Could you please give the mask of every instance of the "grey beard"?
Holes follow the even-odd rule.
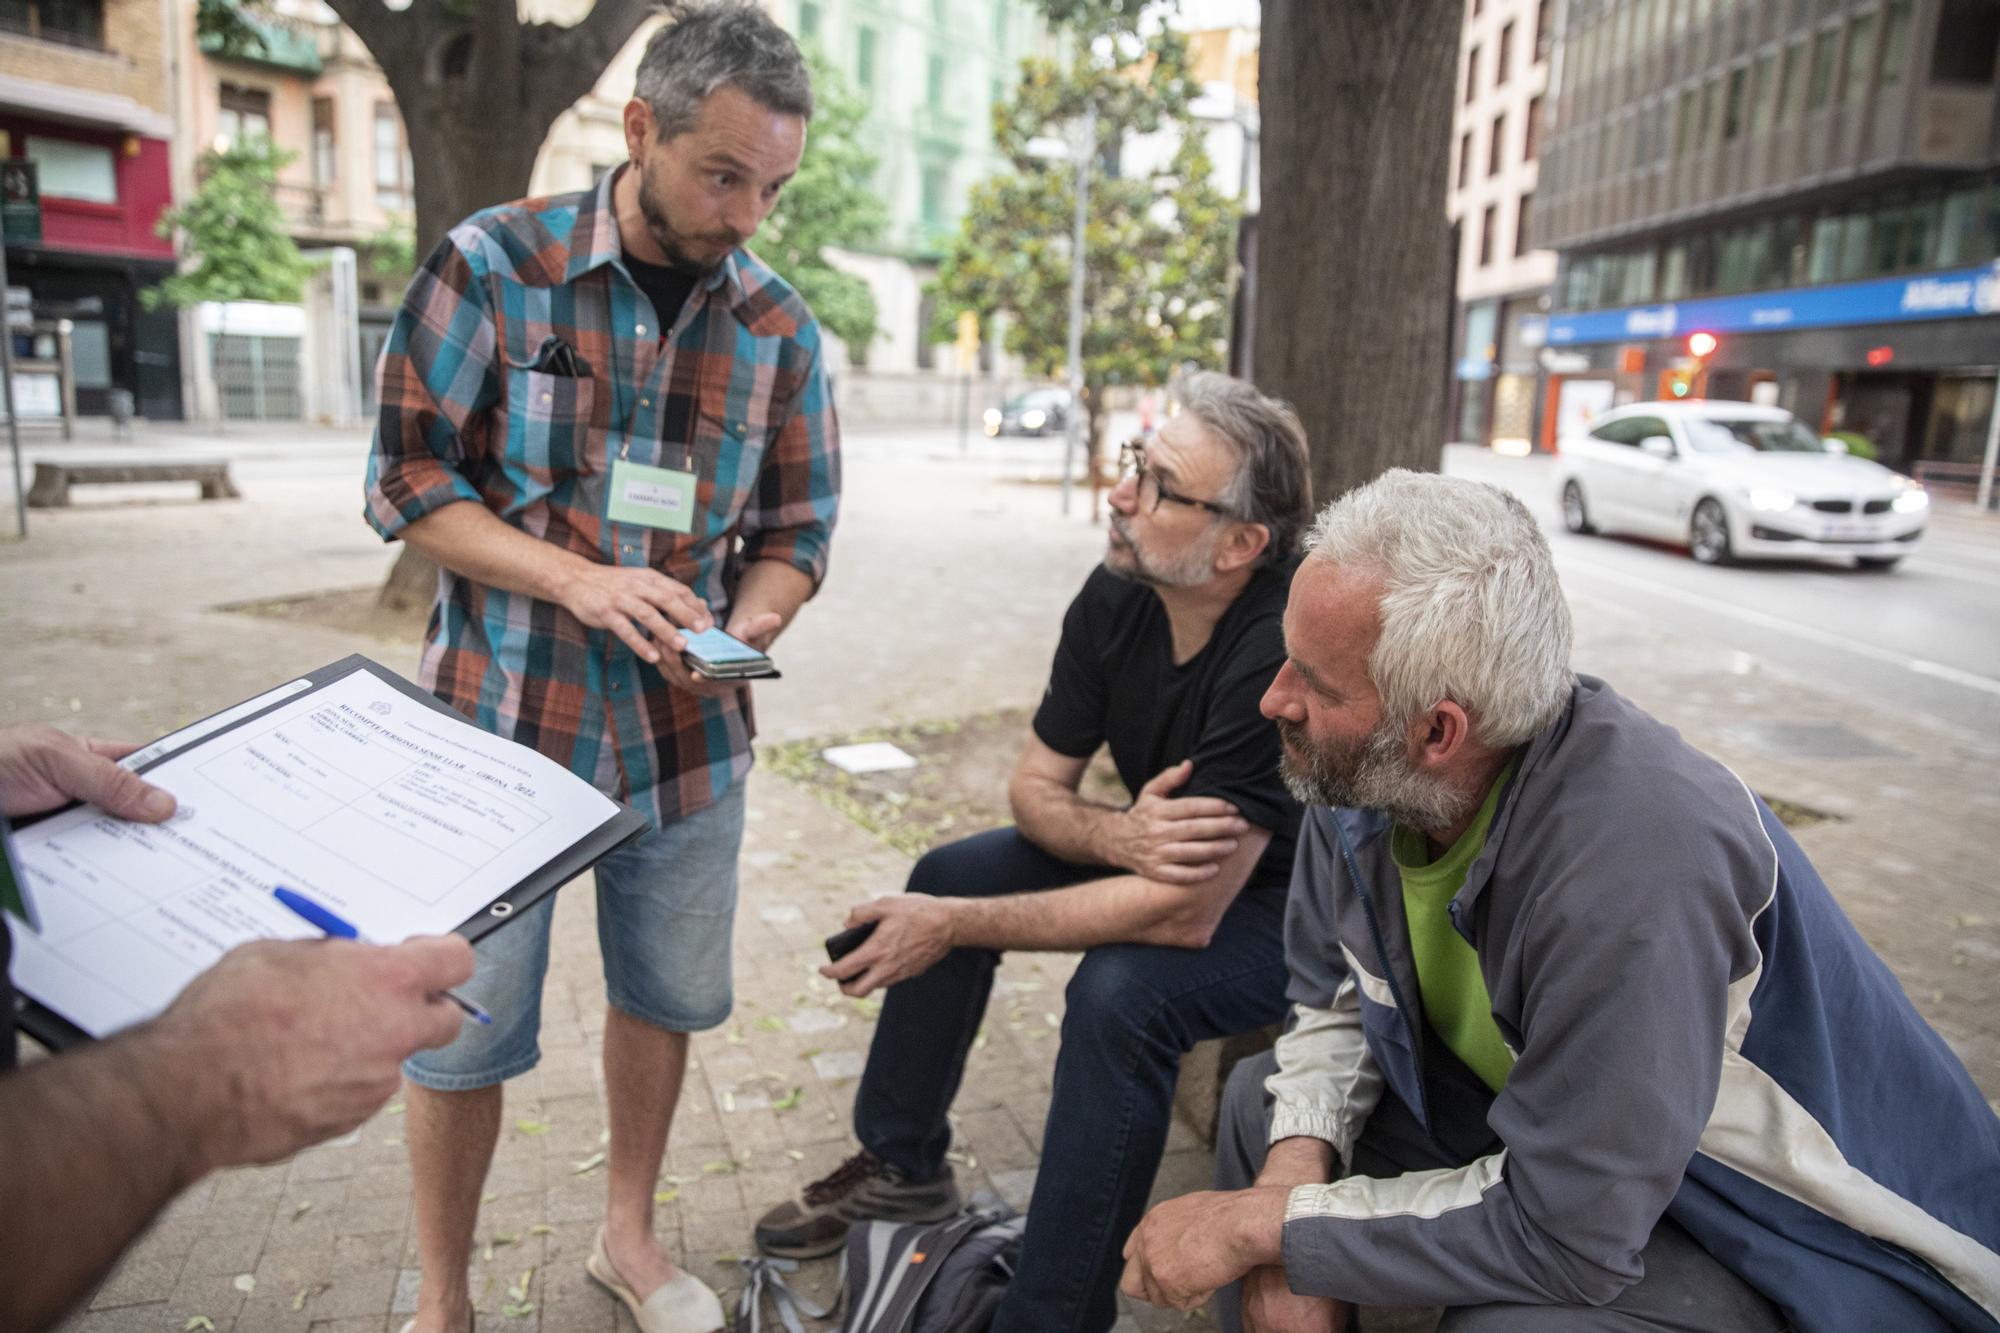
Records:
[[[1471,802],[1437,778],[1414,770],[1408,766],[1403,737],[1396,728],[1385,723],[1357,745],[1333,752],[1314,743],[1301,725],[1280,718],[1276,724],[1287,743],[1282,752],[1280,775],[1289,792],[1303,804],[1378,810],[1403,826],[1425,832],[1452,828],[1467,814]]]

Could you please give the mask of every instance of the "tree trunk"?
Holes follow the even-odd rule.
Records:
[[[597,0],[582,20],[569,26],[521,22],[516,0],[477,0],[455,12],[439,0],[413,0],[406,8],[392,10],[380,0],[328,0],[332,8],[365,45],[384,73],[403,120],[414,170],[416,252],[421,260],[461,219],[482,208],[525,196],[538,153],[555,119],[587,92],[650,11],[648,0]],[[436,588],[436,564],[406,545],[379,595],[381,605],[404,609],[430,604]]]
[[[1394,466],[1436,470],[1447,426],[1441,387],[1447,358],[1454,268],[1445,209],[1461,0],[1264,0],[1260,86],[1263,190],[1257,250],[1254,374],[1261,388],[1295,404],[1312,445],[1314,498],[1321,505]]]

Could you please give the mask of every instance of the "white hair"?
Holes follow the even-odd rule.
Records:
[[[1495,485],[1397,468],[1350,492],[1321,511],[1306,543],[1311,558],[1375,573],[1382,579],[1381,635],[1368,663],[1370,679],[1381,696],[1385,721],[1401,726],[1448,698],[1465,709],[1478,742],[1498,749],[1522,744],[1558,717],[1573,688],[1571,619],[1544,535],[1519,499]]]

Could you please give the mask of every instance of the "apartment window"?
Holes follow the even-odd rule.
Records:
[[[1500,33],[1496,50],[1496,66],[1494,79],[1496,87],[1503,86],[1510,76],[1514,23],[1510,21],[1503,26]]]
[[[942,55],[934,53],[928,57],[926,92],[927,105],[934,110],[943,104],[945,75],[945,62]]]
[[[1533,196],[1532,191],[1521,195],[1518,199],[1513,253],[1517,259],[1529,253],[1530,245],[1530,218]]]
[[[1476,91],[1476,80],[1479,50],[1476,45],[1468,50],[1465,70],[1464,89],[1464,101],[1468,104],[1473,101]]]
[[[1012,0],[993,0],[993,43],[996,55],[1004,51],[1007,41],[1009,21],[1009,5]]]
[[[1857,103],[1866,97],[1873,59],[1876,17],[1873,13],[1856,16],[1850,24],[1847,48],[1845,76],[1840,96],[1842,101]]]
[[[1502,167],[1504,155],[1506,117],[1504,113],[1493,117],[1489,146],[1487,170],[1487,176],[1497,175]]]
[[[117,203],[116,160],[109,146],[38,136],[23,136],[22,143],[23,156],[37,165],[40,192],[43,196],[65,198],[105,204]]]
[[[1939,11],[1936,37],[1932,46],[1930,80],[1934,84],[1991,84],[1996,47],[2000,45],[2000,9],[1979,0],[1949,0]]]
[[[1675,160],[1683,159],[1692,148],[1697,125],[1695,113],[1698,99],[1697,91],[1689,87],[1679,93],[1673,153]]]
[[[63,44],[99,48],[103,46],[104,0],[0,0],[0,31],[8,31]]]
[[[241,87],[225,83],[219,86],[218,147],[233,146],[238,143],[257,138],[271,139],[270,96],[269,91]]]
[[[1777,57],[1772,53],[1759,58],[1754,68],[1752,84],[1752,101],[1751,128],[1755,133],[1762,134],[1769,131],[1775,123],[1777,96]]]
[[[1881,86],[1887,88],[1900,82],[1907,62],[1910,24],[1912,16],[1910,0],[1894,0],[1885,11],[1885,22],[1882,67],[1880,77]]]
[[[872,88],[875,74],[877,34],[873,27],[863,25],[857,33],[856,72],[857,83],[864,89]]]
[[[315,184],[323,188],[330,186],[335,182],[337,170],[335,105],[333,99],[325,97],[315,97],[312,103],[312,124],[313,140],[312,155],[313,177]]]
[[[1531,99],[1527,107],[1523,157],[1524,162],[1537,160],[1539,135],[1542,116],[1542,97],[1538,95]]]
[[[394,213],[408,212],[413,206],[413,175],[400,118],[393,103],[383,102],[376,105],[373,126],[373,161],[377,205],[384,211]]]
[[[1706,149],[1714,143],[1714,135],[1720,132],[1720,96],[1721,80],[1717,78],[1711,80],[1703,87],[1694,142],[1698,148]]]
[[[1788,124],[1794,121],[1803,113],[1808,81],[1807,76],[1806,42],[1802,39],[1788,45],[1783,56],[1779,81],[1778,106],[1778,119],[1780,124]]]
[[[1546,58],[1553,35],[1550,26],[1552,0],[1539,0],[1537,7],[1534,32],[1535,59]]]
[[[1808,91],[1807,111],[1817,111],[1826,105],[1831,90],[1839,39],[1838,29],[1829,29],[1816,34],[1813,40],[1811,71]]]
[[[1478,263],[1480,267],[1490,266],[1494,256],[1494,243],[1497,224],[1497,205],[1488,205],[1483,209]]]
[[[1748,70],[1740,67],[1728,73],[1722,137],[1725,142],[1736,139],[1744,127],[1745,100]]]
[[[1457,181],[1457,188],[1463,190],[1469,186],[1472,154],[1472,134],[1469,130],[1460,134],[1459,143]]]
[[[812,40],[817,38],[820,26],[820,6],[813,0],[801,0],[798,13],[798,37],[803,40]]]
[[[1991,185],[1978,185],[1955,192],[1944,199],[1937,262],[1941,266],[1976,262],[2000,254],[2000,190]]]
[[[942,229],[945,223],[944,217],[947,177],[945,168],[940,165],[927,165],[921,169],[921,218],[925,228],[934,231]]]

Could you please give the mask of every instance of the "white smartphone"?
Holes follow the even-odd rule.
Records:
[[[775,678],[781,675],[766,654],[716,627],[697,634],[688,634],[682,660],[695,672],[711,679],[724,680]]]

